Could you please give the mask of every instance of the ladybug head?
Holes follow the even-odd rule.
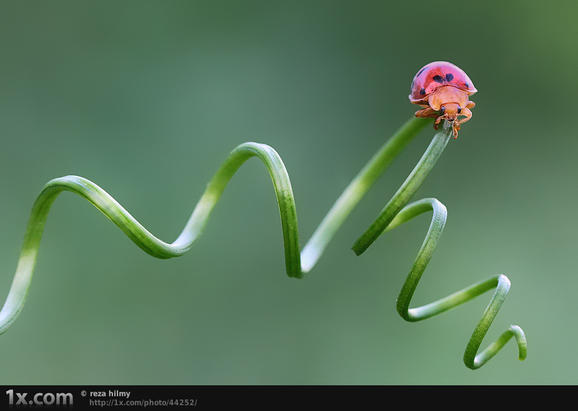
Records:
[[[447,120],[450,122],[452,122],[457,119],[457,118],[460,114],[462,110],[462,108],[456,103],[446,103],[441,106],[440,111],[442,118]]]

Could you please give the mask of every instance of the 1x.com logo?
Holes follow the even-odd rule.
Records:
[[[8,402],[9,406],[17,406],[21,405],[28,406],[44,406],[42,405],[51,406],[55,405],[58,406],[68,406],[73,405],[73,397],[72,393],[54,393],[48,392],[44,393],[40,392],[28,396],[29,393],[23,392],[25,393],[16,392],[12,389],[5,392],[8,397]]]

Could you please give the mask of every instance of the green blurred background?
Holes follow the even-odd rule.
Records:
[[[231,149],[247,140],[269,143],[280,152],[290,173],[296,197],[303,244],[347,183],[389,135],[416,111],[407,98],[412,77],[421,66],[433,60],[451,60],[467,72],[478,89],[473,120],[462,128],[416,197],[435,196],[449,208],[446,232],[417,292],[414,304],[427,302],[499,273],[507,273],[514,286],[485,343],[513,323],[524,327],[529,341],[528,359],[520,364],[512,342],[481,370],[472,372],[461,363],[466,343],[490,296],[485,295],[455,310],[420,323],[405,323],[395,312],[395,299],[427,229],[430,216],[423,216],[381,238],[360,258],[349,249],[414,166],[434,132],[429,128],[420,134],[357,208],[308,277],[300,281],[285,277],[279,216],[268,175],[259,161],[249,161],[232,180],[201,238],[189,254],[174,260],[157,260],[142,252],[88,203],[68,193],[58,199],[49,218],[26,308],[11,329],[0,338],[1,384],[577,384],[575,342],[578,338],[576,184],[578,143],[576,133],[578,2],[499,1],[446,3],[366,1],[337,2],[215,1],[1,2],[0,17],[0,188],[2,192],[0,227],[1,290],[5,296],[12,278],[31,205],[45,181],[70,173],[88,177],[107,190],[153,232],[169,242],[177,236],[209,179]]]

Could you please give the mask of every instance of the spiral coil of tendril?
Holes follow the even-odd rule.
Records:
[[[249,142],[235,148],[211,180],[179,237],[170,244],[158,239],[145,228],[107,192],[89,180],[76,176],[66,176],[49,181],[38,196],[32,209],[15,275],[8,295],[0,313],[0,333],[5,332],[22,310],[30,284],[47,215],[54,200],[63,191],[71,191],[86,199],[122,230],[133,242],[150,255],[159,258],[171,258],[185,254],[201,233],[213,209],[231,178],[248,159],[256,156],[265,164],[273,183],[280,212],[284,243],[287,276],[300,278],[313,268],[338,229],[372,185],[396,156],[429,121],[422,119],[411,119],[388,140],[351,182],[332,207],[301,252],[300,250],[296,208],[289,176],[280,157],[274,149],[267,145]],[[446,221],[447,213],[445,206],[435,198],[427,198],[407,204],[439,159],[451,136],[451,127],[437,132],[419,162],[370,227],[354,244],[353,249],[357,255],[361,254],[382,234],[425,212],[432,211],[432,220],[425,238],[397,299],[397,311],[406,321],[419,321],[451,309],[494,288],[493,295],[467,345],[464,355],[465,365],[472,369],[479,368],[491,359],[513,336],[517,342],[520,361],[526,357],[527,344],[524,332],[519,326],[512,325],[484,350],[478,353],[482,341],[509,291],[510,283],[506,276],[498,275],[465,288],[446,297],[420,307],[410,308],[410,302],[420,279],[438,243]]]

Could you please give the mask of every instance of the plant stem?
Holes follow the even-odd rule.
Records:
[[[369,161],[350,183],[336,201],[304,247],[301,255],[302,259],[303,273],[309,272],[317,262],[328,244],[343,223],[355,207],[375,182],[401,151],[424,127],[431,122],[425,119],[414,118],[405,123],[379,150]]]
[[[273,183],[280,213],[284,243],[286,271],[290,277],[301,277],[312,269],[337,231],[361,199],[399,153],[430,120],[413,118],[397,131],[378,151],[352,181],[336,201],[300,253],[296,206],[289,176],[280,157],[274,149],[267,145],[249,142],[235,148],[210,181],[178,238],[170,244],[158,239],[145,228],[107,192],[91,181],[79,176],[66,176],[49,181],[38,196],[32,209],[15,275],[7,298],[0,312],[0,333],[5,332],[23,308],[30,284],[47,215],[56,197],[63,191],[70,191],[86,199],[122,230],[134,243],[150,255],[159,258],[172,258],[186,253],[201,234],[214,208],[232,177],[249,158],[257,157],[265,164]],[[509,291],[510,283],[506,276],[500,275],[473,285],[444,298],[418,308],[409,308],[413,294],[440,238],[447,218],[446,207],[433,197],[407,204],[434,166],[447,145],[452,133],[451,127],[445,127],[436,133],[427,149],[413,170],[367,231],[355,242],[353,249],[358,255],[364,252],[384,231],[388,231],[425,212],[432,211],[432,218],[429,229],[411,270],[398,296],[397,311],[406,321],[418,321],[444,312],[495,288],[494,293],[468,343],[464,356],[465,365],[473,369],[480,367],[496,354],[513,336],[517,341],[520,359],[525,359],[527,346],[524,333],[520,327],[513,325],[483,351],[477,354],[483,339]]]

